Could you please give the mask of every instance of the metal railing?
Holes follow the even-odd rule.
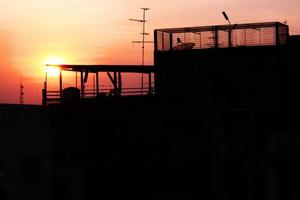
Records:
[[[143,96],[152,95],[154,94],[154,90],[152,87],[150,92],[148,88],[146,88],[142,89],[137,87],[133,87],[131,88],[122,88],[121,92],[119,91],[115,92],[113,88],[99,89],[98,93],[96,90],[90,89],[86,89],[84,92],[83,96],[80,96],[80,99],[88,99],[104,97],[108,96],[119,96],[117,97],[124,96]],[[49,91],[43,90],[43,104],[46,104],[52,102],[57,102],[59,103],[62,99],[62,95],[61,97],[60,91]]]

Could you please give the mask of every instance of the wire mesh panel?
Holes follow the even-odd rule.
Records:
[[[203,42],[205,42],[204,38],[203,40],[203,34],[204,36],[203,32],[198,32],[194,31],[196,32],[191,32],[191,38],[190,42],[195,43],[195,46],[192,48],[197,49],[205,48],[204,47]]]
[[[163,32],[161,31],[157,31],[156,34],[156,39],[157,37],[155,45],[156,46],[156,50],[159,51],[163,51],[164,50],[163,47],[163,36],[162,38]]]
[[[246,31],[240,31],[236,29],[232,30],[231,36],[232,38],[232,45],[233,47],[246,46]]]
[[[268,40],[270,36],[266,34],[266,37],[262,38],[264,35],[261,29],[252,28],[246,29],[239,30],[244,32],[245,47],[246,46],[261,46],[262,44],[262,42],[266,44],[272,44],[270,43],[269,43],[272,39],[270,41]],[[265,40],[262,40],[263,39]]]
[[[164,32],[163,35],[163,50],[166,50],[164,51],[170,50],[171,46],[170,41],[171,43],[171,37],[170,39],[171,35],[172,34]]]
[[[219,30],[218,33],[218,47],[221,48],[225,48],[229,47],[229,31],[227,30],[228,31],[224,30]]]
[[[272,27],[274,28],[262,28],[260,29],[261,37],[260,44],[261,46],[270,45],[276,45],[276,28]]]
[[[194,43],[195,45],[200,43],[200,38],[198,33],[196,32],[187,32],[185,36],[186,42],[187,43]]]
[[[288,25],[277,22],[269,22],[267,23],[237,24],[233,25],[208,26],[202,27],[191,27],[168,29],[164,29],[156,30],[156,41],[155,43],[157,51],[182,50],[196,49],[219,48],[235,47],[246,46],[259,46],[282,45],[286,44],[287,39],[288,35]]]
[[[201,47],[202,49],[209,48],[213,48],[215,46],[215,42],[214,33],[213,31],[204,31],[206,32],[202,32],[201,37],[202,44]]]

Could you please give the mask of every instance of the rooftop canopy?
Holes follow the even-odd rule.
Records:
[[[62,70],[64,71],[85,72],[90,72],[94,73],[99,72],[113,72],[142,73],[149,73],[154,72],[154,66],[152,65],[81,65],[61,64],[48,64],[45,66],[52,67],[58,67]]]
[[[55,103],[60,103],[67,100],[71,96],[73,100],[77,98],[81,101],[93,98],[108,96],[114,96],[118,97],[123,96],[137,96],[154,95],[154,85],[153,76],[155,69],[153,65],[94,65],[50,64],[46,64],[47,67],[51,67],[60,68],[59,73],[58,82],[59,88],[55,90],[48,90],[48,79],[47,72],[46,70],[45,79],[43,93],[43,105],[49,104],[50,102]],[[141,83],[139,87],[134,86],[126,87],[123,86],[123,77],[127,73],[136,73],[142,75]],[[74,72],[75,76],[74,79],[75,85],[72,86],[70,83],[63,82],[63,71]],[[103,85],[103,75],[100,79],[100,74],[107,75],[110,85]],[[143,74],[147,74],[148,78],[144,78],[147,82],[147,87],[144,81]],[[79,77],[77,77],[77,72],[79,72]],[[70,77],[67,78],[70,80]],[[88,84],[89,81],[90,87]]]

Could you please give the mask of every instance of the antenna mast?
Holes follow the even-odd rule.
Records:
[[[22,82],[22,79],[20,82],[20,99],[19,100],[21,105],[25,104],[24,103],[24,86]]]
[[[132,43],[142,43],[142,64],[144,67],[144,61],[145,55],[144,57],[145,49],[145,43],[153,43],[153,41],[145,41],[145,36],[149,35],[149,33],[145,32],[146,15],[146,11],[150,10],[150,8],[141,8],[143,11],[143,18],[141,19],[129,19],[129,20],[142,23],[143,28],[142,37],[142,41],[132,41]],[[143,74],[142,72],[141,81],[141,92],[143,93],[144,82],[143,78]],[[151,93],[151,73],[149,73],[149,93]]]

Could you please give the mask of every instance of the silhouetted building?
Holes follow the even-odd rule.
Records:
[[[81,73],[80,97],[72,103],[63,101],[64,88],[60,88],[60,95],[56,100],[62,104],[49,104],[51,130],[55,133],[53,141],[53,158],[54,178],[53,195],[54,199],[93,199],[97,198],[116,199],[122,198],[143,199],[299,199],[299,193],[297,189],[300,185],[288,183],[289,180],[297,180],[300,175],[297,164],[300,147],[298,118],[300,117],[298,109],[299,96],[297,90],[299,85],[298,72],[300,47],[297,36],[289,36],[288,26],[277,22],[270,23],[237,24],[230,27],[225,25],[220,26],[192,27],[154,30],[155,39],[154,66],[96,66],[62,65],[62,69]],[[134,93],[135,95],[125,95],[126,89],[121,87],[121,74],[133,70],[139,73],[155,73],[155,87],[153,92],[151,83],[146,93]],[[114,89],[109,93],[98,88],[98,77],[92,96],[85,95],[85,83],[89,73],[107,72]],[[44,96],[45,102],[49,100],[46,90]]]
[[[36,149],[30,158],[24,156],[22,173],[34,169],[24,179],[38,179],[38,155],[44,155],[44,163],[51,163],[51,181],[46,182],[51,185],[51,196],[52,200],[111,199],[222,199],[275,199],[279,200],[299,199],[299,183],[295,183],[300,177],[298,161],[300,152],[299,97],[297,91],[299,83],[298,75],[300,62],[299,36],[290,36],[287,25],[276,22],[261,23],[163,29],[154,30],[155,41],[154,66],[106,65],[59,65],[60,69],[76,73],[76,84],[65,88],[61,71],[59,79],[59,90],[49,92],[46,79],[43,94],[44,111],[48,132],[40,139],[40,133],[29,137],[32,145],[25,149]],[[147,88],[123,88],[123,73],[150,74]],[[111,82],[112,88],[101,88],[100,72],[106,74]],[[34,117],[42,110],[33,108],[35,115],[28,118],[26,124],[30,124],[30,119],[34,119],[34,124],[43,124],[43,119]],[[11,126],[0,121],[0,130],[15,129]],[[8,112],[0,111],[0,119],[8,119]],[[87,83],[94,76],[92,89],[88,88]],[[22,140],[21,144],[26,146],[27,140]],[[51,162],[46,161],[51,154]],[[14,138],[20,143],[19,136]],[[23,127],[22,123],[15,127]]]
[[[34,200],[39,199],[48,200],[52,199],[51,194],[51,162],[50,158],[51,148],[51,140],[52,136],[49,131],[48,126],[48,114],[41,106],[19,105],[0,104],[0,172],[1,180],[0,197],[4,199],[20,200],[23,199]]]
[[[299,36],[289,36],[288,26],[277,22],[270,23],[236,24],[232,26],[216,26],[161,29],[155,30],[155,59],[156,77],[155,82],[157,95],[171,100],[176,99],[193,99],[208,107],[210,113],[215,116],[209,124],[212,125],[210,135],[212,139],[212,164],[210,168],[211,193],[214,198],[221,199],[298,199],[300,195],[297,189],[300,185],[293,182],[300,177],[297,163],[300,149],[299,138],[300,134],[298,122],[300,96],[297,91],[300,84],[299,78],[300,50]],[[194,115],[200,114],[196,110]]]

